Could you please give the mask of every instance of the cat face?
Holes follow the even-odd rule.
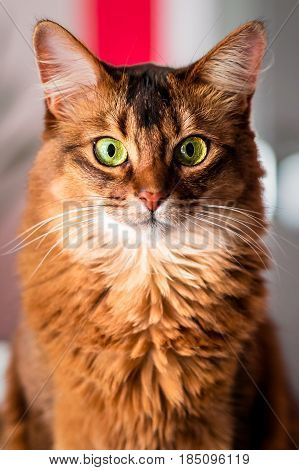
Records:
[[[262,173],[257,160],[253,134],[249,126],[250,104],[265,46],[264,27],[258,22],[248,23],[230,35],[199,61],[189,67],[174,69],[151,64],[145,64],[129,67],[113,67],[99,61],[69,33],[55,23],[44,21],[37,25],[34,41],[47,104],[45,140],[56,147],[45,164],[51,176],[48,189],[56,198],[95,201],[102,205],[105,213],[113,220],[132,228],[151,230],[157,227],[164,231],[170,228],[184,228],[190,221],[194,228],[199,213],[205,222],[209,219],[204,214],[209,206],[239,206],[258,211],[261,207],[259,179]]]

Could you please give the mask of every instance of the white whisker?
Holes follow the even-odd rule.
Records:
[[[10,254],[16,251],[18,251],[17,248],[20,247],[20,249],[28,245],[32,242],[38,240],[46,234],[43,234],[33,240],[29,240],[31,241],[24,245],[21,245],[35,233],[43,227],[51,222],[60,218],[66,218],[70,214],[74,212],[90,212],[101,206],[93,206],[91,207],[84,207],[79,209],[77,208],[69,211],[63,212],[42,221],[27,229],[19,235],[14,239],[9,242],[5,245],[3,247],[11,245],[14,242],[20,239],[20,238],[31,230],[31,232],[24,238],[13,247],[2,255]],[[77,218],[81,216],[80,214],[75,217]],[[72,220],[71,218],[67,218],[68,221]],[[61,222],[64,223],[66,222]]]
[[[238,233],[234,230],[226,226],[220,225],[210,220],[206,220],[206,218],[199,219],[206,223],[208,223],[221,229],[229,232],[236,236],[244,242],[253,250],[260,260],[265,268],[266,270],[267,268],[264,262],[252,243],[247,239]],[[263,251],[259,245],[256,245],[256,248],[263,252]],[[193,217],[192,214],[191,217]]]

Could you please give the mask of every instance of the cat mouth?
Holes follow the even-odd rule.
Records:
[[[137,231],[147,231],[149,232],[160,231],[164,233],[169,231],[175,228],[170,217],[166,216],[166,214],[160,214],[159,211],[152,211],[148,210],[148,211],[142,213],[138,212],[129,213],[128,211],[123,211],[119,213],[116,211],[108,214],[110,224],[117,223],[115,224],[120,224],[124,227],[126,226]]]
[[[150,211],[150,216],[139,224],[142,225],[150,226],[154,227],[159,223],[154,212],[152,211]]]
[[[171,224],[163,220],[158,219],[155,213],[156,212],[150,211],[149,215],[144,219],[140,221],[128,221],[129,225],[135,228],[148,228],[152,230],[158,229],[160,228],[165,230],[169,230],[171,228]]]
[[[154,213],[150,213],[150,215],[146,218],[140,221],[135,222],[131,221],[130,220],[129,224],[135,227],[155,227],[160,223],[156,217]]]

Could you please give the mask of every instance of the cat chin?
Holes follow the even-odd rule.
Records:
[[[172,232],[177,230],[167,222],[150,217],[137,221],[132,220],[118,221],[114,220],[109,222],[109,228],[105,230],[105,236],[109,238],[114,238],[117,244],[125,245],[132,248],[137,248],[144,244],[154,247],[157,243],[171,235]]]

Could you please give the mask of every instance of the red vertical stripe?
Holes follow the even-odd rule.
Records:
[[[147,62],[151,60],[151,37],[152,33],[151,8],[152,0],[91,0],[81,1],[81,12],[79,20],[81,22],[83,30],[83,37],[87,45],[104,61],[117,65],[128,65],[141,62]]]

